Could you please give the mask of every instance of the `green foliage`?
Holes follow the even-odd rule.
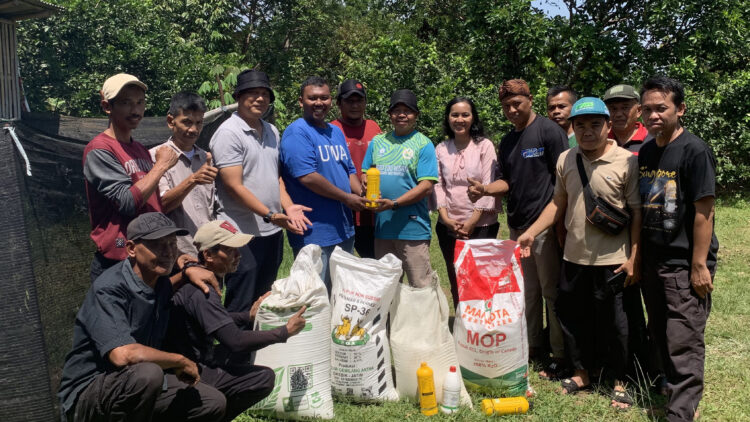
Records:
[[[281,130],[300,115],[297,87],[310,74],[327,77],[333,89],[345,78],[360,78],[368,88],[368,115],[385,128],[391,127],[385,112],[392,91],[403,87],[415,90],[421,110],[418,128],[437,143],[443,138],[441,124],[444,105],[455,94],[474,98],[488,133],[496,142],[509,128],[495,94],[501,80],[520,77],[528,80],[534,95],[534,108],[543,115],[546,90],[549,85],[569,84],[582,94],[601,95],[608,86],[624,82],[637,86],[651,75],[659,73],[679,78],[688,89],[686,125],[711,145],[719,161],[719,184],[730,189],[750,185],[750,142],[747,64],[750,60],[750,9],[743,0],[561,0],[568,13],[550,18],[526,0],[416,0],[407,2],[391,0],[223,0],[204,2],[193,0],[134,1],[58,0],[67,10],[51,19],[24,21],[19,26],[22,72],[32,108],[82,116],[100,115],[98,91],[104,78],[118,71],[134,73],[149,85],[149,114],[165,114],[170,95],[177,90],[198,90],[213,107],[234,102],[231,94],[238,72],[249,67],[268,72],[276,90],[275,121]]]

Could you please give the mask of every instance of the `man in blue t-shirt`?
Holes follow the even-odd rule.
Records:
[[[316,244],[322,247],[323,268],[321,275],[330,293],[331,283],[328,268],[328,259],[336,245],[351,253],[353,249],[354,233],[352,210],[360,211],[365,208],[366,200],[361,195],[362,189],[343,134],[340,129],[328,123],[326,117],[332,105],[332,99],[328,83],[322,78],[312,75],[300,87],[299,103],[304,115],[289,125],[283,134],[280,149],[280,159],[282,166],[282,177],[289,195],[294,203],[303,205],[313,209],[307,215],[313,226],[302,235],[288,233],[289,242],[295,255],[305,245]]]
[[[393,93],[388,111],[394,130],[386,134],[377,135],[370,143],[362,164],[362,168],[368,168],[374,163],[380,172],[382,199],[378,200],[375,235],[375,255],[377,259],[389,253],[396,255],[401,261],[410,285],[418,287],[429,286],[432,280],[432,269],[430,264],[429,245],[431,237],[431,229],[427,198],[432,192],[434,184],[438,181],[437,161],[434,147],[430,139],[414,129],[419,113],[416,97],[413,92],[407,89],[401,89]]]

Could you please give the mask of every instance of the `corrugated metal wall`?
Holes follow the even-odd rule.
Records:
[[[0,19],[0,120],[17,120],[21,118],[21,99],[18,78],[18,64],[17,51],[16,24],[11,21]]]

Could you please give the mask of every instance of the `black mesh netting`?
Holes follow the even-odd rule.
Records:
[[[86,143],[107,126],[107,119],[85,119],[32,113],[11,124],[31,163],[32,177],[24,175],[23,160],[15,147],[7,130],[0,131],[0,156],[5,157],[0,167],[0,205],[0,249],[4,252],[0,264],[3,298],[0,302],[0,326],[3,338],[0,347],[0,421],[55,420],[59,414],[57,395],[64,358],[71,348],[74,319],[89,286],[89,268],[95,248],[88,236],[90,231],[84,189],[81,158]],[[132,136],[148,148],[166,141],[169,133],[164,117],[151,117],[143,120]],[[205,148],[212,134],[230,112],[207,113],[207,122],[198,144]]]

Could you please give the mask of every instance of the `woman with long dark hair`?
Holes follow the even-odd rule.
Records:
[[[496,238],[499,227],[497,216],[501,208],[494,197],[484,197],[472,204],[467,194],[468,178],[479,179],[483,185],[493,182],[497,159],[494,144],[484,136],[483,128],[474,104],[470,98],[462,97],[454,97],[445,107],[443,127],[447,139],[436,147],[439,178],[434,190],[439,214],[439,219],[435,228],[441,250],[445,260],[455,308],[459,304],[458,292],[454,264],[454,251],[456,239]]]

